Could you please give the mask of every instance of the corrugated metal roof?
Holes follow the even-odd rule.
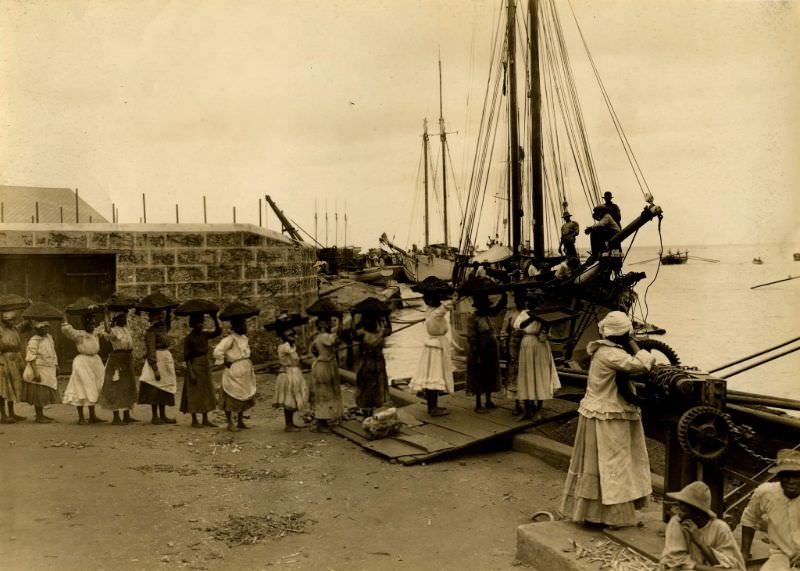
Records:
[[[61,223],[61,208],[63,207],[64,222],[75,222],[75,194],[73,190],[68,188],[48,188],[38,187],[4,186],[0,185],[0,201],[2,205],[2,218],[4,223],[30,223],[36,211],[36,205],[38,201],[39,223]],[[79,196],[78,213],[80,222],[94,222],[107,222],[109,221]]]

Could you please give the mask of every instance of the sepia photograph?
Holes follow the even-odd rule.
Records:
[[[800,0],[0,0],[0,568],[4,571],[271,571],[666,571],[681,570],[792,571],[800,563]]]

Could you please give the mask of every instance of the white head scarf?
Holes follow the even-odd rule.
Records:
[[[9,321],[13,320],[16,316],[16,311],[10,310],[12,311],[3,311],[1,316],[3,321]]]
[[[607,314],[605,318],[601,320],[598,324],[599,331],[602,337],[619,336],[633,332],[633,325],[629,317],[624,313],[620,311],[612,311]]]
[[[34,328],[38,328],[47,326],[50,324],[46,321],[37,321],[33,324]]]

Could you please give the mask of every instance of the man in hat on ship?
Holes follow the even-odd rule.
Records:
[[[604,205],[607,211],[617,224],[617,225],[621,227],[621,212],[619,206],[613,202],[613,196],[611,192],[607,191],[603,194],[604,201]]]
[[[748,560],[750,557],[750,550],[756,528],[765,531],[769,537],[770,557],[761,568],[762,571],[788,570],[800,566],[800,451],[785,449],[779,451],[776,464],[768,472],[777,475],[777,481],[765,483],[757,487],[741,519],[742,531],[742,551]]]
[[[575,245],[575,241],[579,233],[579,224],[576,222],[571,220],[571,214],[565,210],[562,215],[564,222],[561,228],[561,239],[559,248],[559,252],[563,252],[567,258],[578,258],[578,254]]]
[[[678,492],[666,493],[667,497],[677,502],[665,531],[665,544],[658,566],[662,570],[693,569],[704,571],[709,571],[722,568],[742,571],[746,569],[743,556],[729,526],[711,510],[711,493],[709,488],[703,481],[694,481]]]

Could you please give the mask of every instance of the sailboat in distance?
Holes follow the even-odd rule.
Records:
[[[442,92],[442,71],[441,60],[438,61],[440,102],[439,133],[441,148],[442,195],[443,219],[443,243],[430,244],[430,214],[429,137],[427,119],[423,121],[423,131],[424,211],[424,246],[418,250],[415,244],[410,252],[391,242],[383,232],[379,242],[402,256],[404,271],[408,280],[413,283],[422,281],[431,276],[448,281],[452,279],[458,249],[450,245],[449,235],[447,185],[447,135],[443,115]]]

